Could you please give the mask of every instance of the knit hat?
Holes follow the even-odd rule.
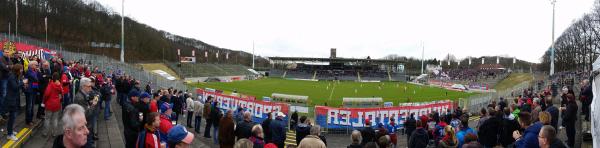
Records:
[[[163,115],[167,110],[174,108],[173,107],[173,105],[165,102],[160,105],[160,110]]]
[[[131,93],[130,91],[128,95],[130,98],[135,96],[137,96],[135,97],[140,96],[139,92],[137,91],[131,91]]]
[[[146,98],[150,98],[151,97],[150,94],[146,93],[148,92],[143,92],[140,96],[140,98],[143,98],[141,99]]]

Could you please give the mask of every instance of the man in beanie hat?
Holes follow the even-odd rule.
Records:
[[[138,110],[143,113],[143,117],[144,117],[149,113],[151,112],[150,107],[150,103],[151,95],[145,92],[143,92],[142,94],[141,92],[139,99],[140,99],[138,104],[134,106],[139,109]]]
[[[160,105],[160,114],[161,112],[160,119],[161,120],[160,123],[159,129],[160,137],[162,142],[166,142],[168,132],[173,126],[171,119],[172,111],[173,113],[172,108],[173,107],[171,104],[164,102],[164,103]]]
[[[136,106],[141,103],[138,97],[139,93],[134,91],[129,93],[130,101],[130,102],[125,103],[122,109],[122,119],[124,127],[124,133],[125,143],[126,147],[135,147],[137,136],[138,133],[142,130],[143,124],[143,117],[145,117],[145,115],[140,117],[139,113],[141,112]]]
[[[168,140],[167,138],[168,144],[172,147],[189,147],[193,141],[194,139],[194,134],[191,134],[193,133],[187,131],[186,128],[181,125],[176,125],[178,126],[174,126],[168,133]]]

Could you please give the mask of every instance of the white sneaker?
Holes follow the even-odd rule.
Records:
[[[11,135],[7,137],[8,140],[17,141],[18,139],[15,135]]]

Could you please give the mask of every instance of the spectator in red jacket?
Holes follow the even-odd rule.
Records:
[[[60,80],[60,76],[57,72],[52,75],[51,83],[48,84],[44,93],[43,98],[43,102],[42,106],[44,106],[46,110],[45,111],[45,118],[46,120],[44,121],[45,125],[44,126],[46,130],[47,131],[42,134],[45,136],[49,135],[54,136],[53,134],[54,130],[58,128],[58,119],[60,115],[59,115],[61,108],[61,101],[63,90]],[[52,126],[50,126],[50,121],[52,121]]]
[[[163,148],[167,146],[162,146],[160,143],[161,139],[158,132],[158,129],[160,125],[160,114],[155,112],[153,112],[148,114],[145,118],[145,122],[144,129],[138,136],[136,147],[137,148],[145,147],[146,148],[155,148],[159,147]]]
[[[160,118],[160,125],[159,130],[161,141],[166,142],[167,142],[167,138],[168,132],[173,126],[172,119],[171,121],[172,109],[173,105],[165,102],[162,105],[161,103],[160,110],[161,113]]]
[[[69,76],[67,75],[68,69],[68,68],[66,65],[64,68],[64,72],[61,77],[62,88],[63,102],[63,106],[67,106],[67,105],[71,104],[72,100],[71,101],[71,96],[69,92],[70,92],[70,84],[71,84]]]

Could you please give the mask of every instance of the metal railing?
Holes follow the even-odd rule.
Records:
[[[137,80],[141,81],[142,86],[145,86],[148,82],[152,82],[151,87],[154,88],[167,88],[171,87],[175,89],[182,90],[189,90],[188,92],[196,93],[194,91],[180,80],[168,80],[165,78],[144,70],[141,67],[126,63],[122,63],[115,59],[106,56],[83,53],[73,52],[66,50],[59,45],[49,43],[28,37],[22,36],[16,36],[18,37],[10,36],[4,33],[0,33],[0,41],[9,40],[14,42],[19,41],[23,43],[49,49],[54,51],[61,56],[66,60],[78,61],[82,61],[86,63],[90,63],[94,66],[98,66],[99,70],[104,70],[105,72],[114,71],[120,71],[127,75],[131,76]]]
[[[460,99],[459,98],[459,103],[458,103],[461,108],[466,108],[469,112],[473,114],[477,114],[481,108],[485,108],[494,100],[499,101],[499,97],[505,98],[506,101],[510,102],[515,98],[512,96],[517,96],[522,94],[523,92],[522,90],[531,86],[530,81],[526,81],[512,87],[512,88],[502,91],[493,92],[482,94],[472,96],[468,98]]]

